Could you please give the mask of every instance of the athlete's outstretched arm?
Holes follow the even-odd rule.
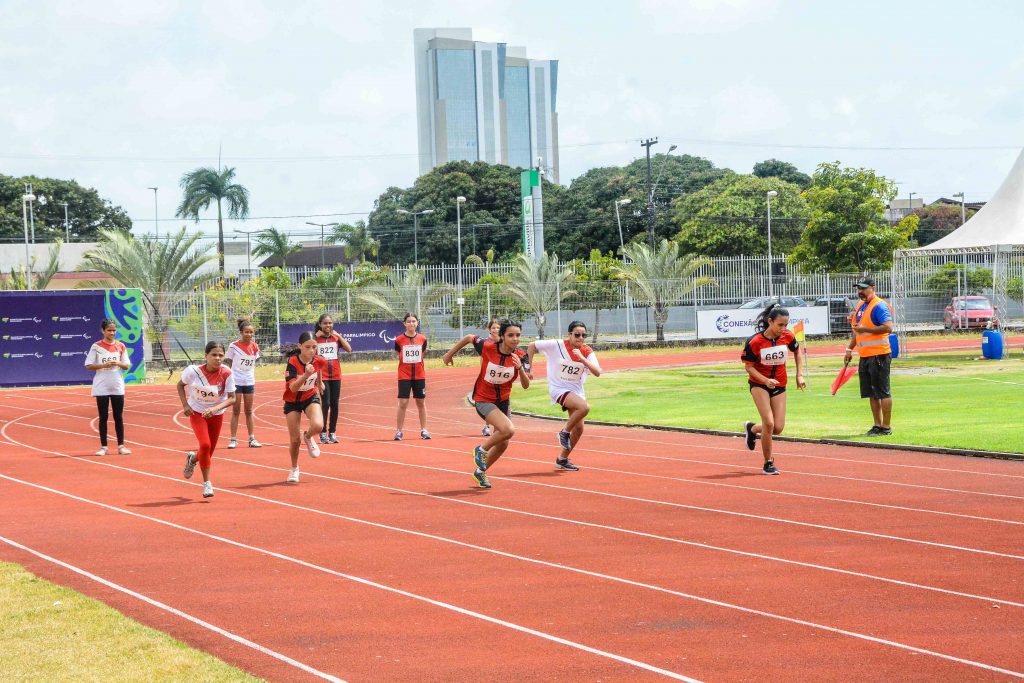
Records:
[[[443,355],[443,364],[449,366],[453,365],[453,356],[466,346],[472,343],[475,337],[474,335],[470,334],[458,340],[450,350]]]

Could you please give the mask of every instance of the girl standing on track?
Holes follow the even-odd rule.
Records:
[[[396,339],[394,346],[398,359],[398,395],[397,428],[394,438],[395,442],[402,440],[404,423],[410,392],[416,401],[421,430],[420,435],[422,439],[429,440],[431,436],[426,427],[425,390],[425,370],[424,357],[427,345],[427,337],[418,331],[418,318],[413,313],[407,313],[404,317],[405,332]]]
[[[103,339],[93,344],[88,352],[85,362],[86,369],[94,372],[91,394],[96,398],[99,421],[99,433],[101,446],[95,455],[104,456],[108,453],[107,440],[108,409],[112,406],[119,454],[126,455],[132,453],[124,444],[124,432],[123,413],[125,393],[125,385],[122,371],[131,367],[126,348],[122,342],[115,340],[117,329],[116,322],[103,318],[101,325]]]
[[[321,379],[324,387],[322,408],[324,415],[324,424],[319,439],[322,444],[338,443],[336,433],[338,420],[341,382],[340,348],[351,354],[352,348],[350,343],[334,330],[332,317],[325,313],[318,318],[315,340],[317,344],[317,355],[327,361],[327,367]]]
[[[223,414],[226,408],[235,402],[235,384],[232,370],[224,365],[225,349],[221,342],[211,341],[205,347],[206,362],[201,365],[191,365],[184,370],[176,388],[185,414],[198,440],[198,451],[188,451],[183,474],[186,479],[190,479],[198,462],[203,478],[203,497],[208,498],[215,494],[209,477],[213,453],[216,447],[223,421]]]
[[[507,448],[515,430],[510,418],[510,395],[514,381],[518,378],[523,388],[528,388],[530,384],[529,372],[530,364],[525,352],[517,348],[521,337],[521,326],[517,321],[503,320],[500,326],[498,342],[479,339],[473,345],[481,357],[479,374],[474,385],[473,398],[478,415],[492,427],[493,433],[480,445],[476,446],[473,453],[475,468],[473,476],[479,486],[483,488],[492,487],[485,472],[496,463]]]
[[[253,409],[255,386],[255,365],[260,356],[260,350],[254,339],[254,327],[248,318],[242,318],[237,321],[240,338],[229,345],[226,356],[225,362],[232,370],[235,379],[236,393],[242,399],[234,401],[230,423],[230,436],[227,449],[237,448],[237,433],[240,413],[244,402],[246,424],[249,436],[249,448],[260,448],[261,444],[255,439]]]
[[[473,344],[476,350],[475,343],[483,338],[479,336],[470,334],[465,336],[461,339],[447,352],[443,355],[443,361],[446,366],[452,366],[454,355],[467,345]],[[493,317],[487,325],[490,340],[495,342],[499,339],[500,321]],[[490,436],[491,432],[490,424],[485,424],[481,431],[483,436]],[[468,397],[472,404],[472,395]]]
[[[576,471],[580,468],[569,460],[569,454],[578,444],[584,429],[584,420],[590,409],[585,397],[584,384],[588,375],[600,376],[601,370],[596,354],[586,343],[587,331],[585,324],[579,321],[572,321],[568,328],[568,337],[564,340],[536,340],[529,345],[527,352],[531,367],[535,353],[543,353],[547,359],[547,376],[551,403],[560,405],[569,417],[563,429],[558,432],[557,438],[562,450],[556,461],[556,467],[563,470]]]
[[[790,316],[789,311],[778,304],[773,303],[760,313],[754,324],[759,331],[746,341],[741,358],[748,374],[749,389],[761,420],[760,425],[749,421],[745,423],[746,442],[747,448],[754,451],[757,435],[761,435],[762,451],[764,459],[763,472],[768,475],[779,475],[779,471],[775,466],[772,454],[772,436],[781,434],[785,426],[787,373],[785,366],[791,352],[795,356],[797,385],[802,391],[806,386],[798,342],[787,328]]]
[[[299,348],[290,356],[285,371],[284,412],[288,427],[290,439],[289,447],[291,460],[291,469],[286,482],[298,483],[299,477],[298,459],[300,440],[304,440],[309,455],[313,458],[319,457],[320,450],[314,439],[323,428],[323,419],[320,394],[323,390],[322,378],[327,369],[327,361],[316,354],[318,343],[311,332],[303,332],[299,337]],[[308,417],[309,427],[305,433],[301,433],[301,418],[304,413]]]

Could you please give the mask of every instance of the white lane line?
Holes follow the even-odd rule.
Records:
[[[285,663],[293,667],[332,683],[345,683],[342,679],[318,670],[304,663],[175,608],[171,606],[101,577],[88,571],[21,544],[4,536],[0,536],[0,541],[46,561],[64,568],[100,584],[125,594],[208,630],[221,636]]]
[[[961,376],[960,378],[965,379],[1000,384],[1007,385],[1020,386],[1024,386],[1024,383],[1021,383],[1009,381],[994,380],[990,379],[974,377]]]

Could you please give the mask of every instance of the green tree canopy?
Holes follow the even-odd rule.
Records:
[[[272,226],[267,229],[257,233],[256,244],[252,251],[253,255],[259,257],[269,257],[278,261],[274,265],[285,267],[287,257],[302,250],[300,245],[292,243],[287,234]]]
[[[769,178],[773,177],[798,186],[801,191],[809,188],[812,184],[812,180],[810,176],[798,170],[795,165],[772,158],[755,164],[752,171],[752,175],[762,178]]]
[[[961,226],[961,211],[959,206],[936,204],[917,209],[913,212],[920,220],[916,235],[919,246],[926,246],[944,237]],[[964,218],[969,219],[977,212],[973,210],[966,210]]]
[[[101,197],[97,190],[81,186],[76,181],[32,176],[18,177],[0,175],[0,239],[7,241],[22,241],[24,232],[22,202],[26,183],[32,183],[35,195],[46,197],[46,204],[34,203],[35,236],[37,242],[49,242],[65,237],[64,212],[63,202],[68,204],[67,211],[71,242],[92,242],[97,240],[99,230],[105,228],[116,229],[128,232],[132,227],[131,220],[122,208]]]

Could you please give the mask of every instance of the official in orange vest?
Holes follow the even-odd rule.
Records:
[[[890,372],[892,353],[888,337],[893,329],[893,318],[889,305],[875,294],[875,280],[870,277],[865,277],[855,284],[861,303],[851,316],[852,337],[848,348],[845,353],[845,362],[850,362],[854,348],[859,355],[859,375],[861,398],[869,398],[874,421],[873,427],[867,432],[867,436],[887,436],[892,434],[891,423],[892,401],[890,386]]]

